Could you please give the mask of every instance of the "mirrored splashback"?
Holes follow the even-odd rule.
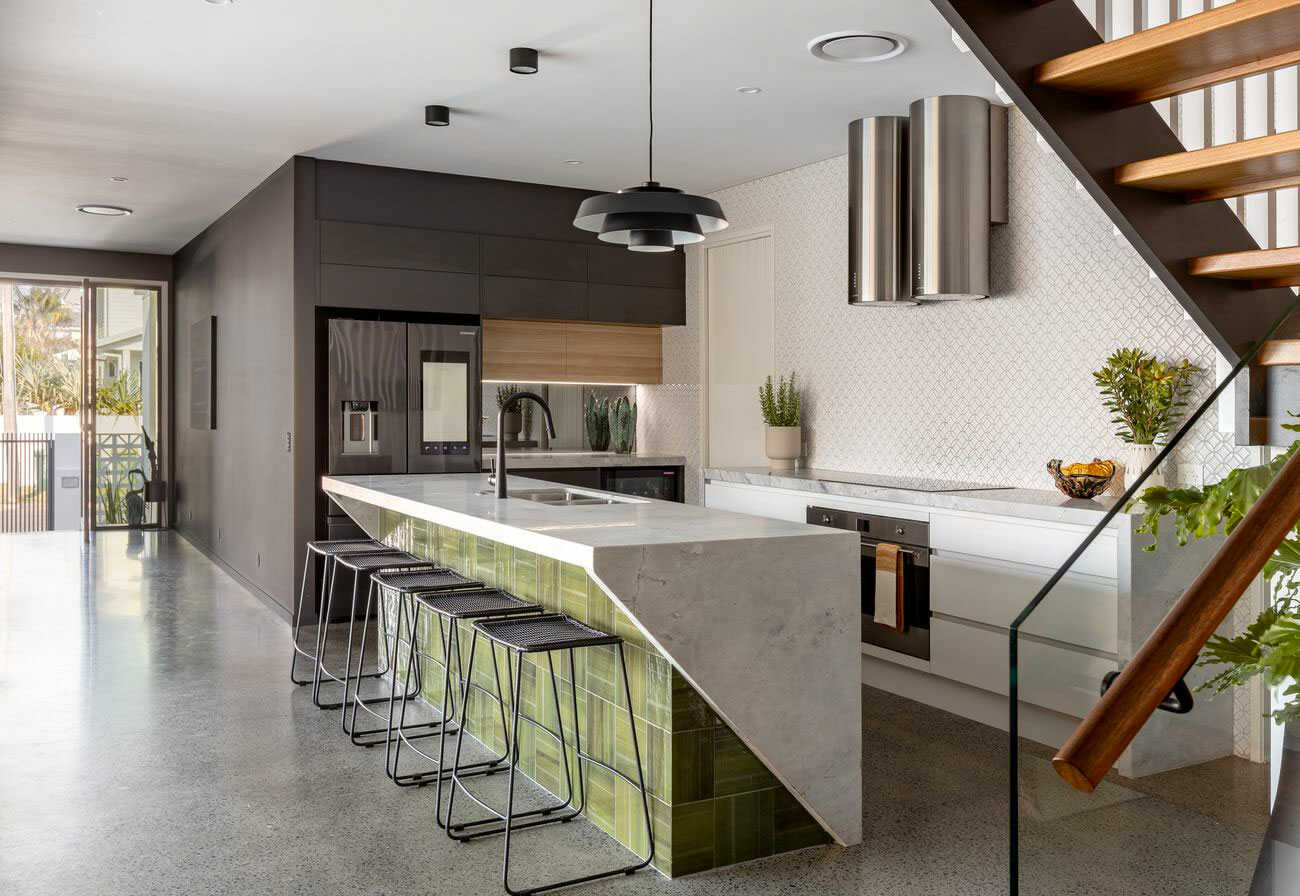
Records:
[[[533,402],[523,402],[518,421],[507,416],[506,447],[510,449],[589,450],[584,417],[584,408],[589,395],[612,402],[622,395],[635,402],[635,386],[601,386],[553,383],[508,384],[484,381],[482,398],[484,447],[494,446],[497,439],[498,393],[503,397],[511,385],[516,385],[518,389],[535,392],[546,400],[552,412],[557,435],[555,439],[548,439],[542,413]],[[518,425],[517,435],[509,430]]]

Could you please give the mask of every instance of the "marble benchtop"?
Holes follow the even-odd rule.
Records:
[[[842,846],[862,839],[860,641],[860,548],[857,533],[668,502],[636,498],[609,505],[549,506],[518,498],[499,500],[487,491],[487,475],[480,474],[323,477],[322,486],[364,529],[374,507],[414,517],[583,567],[661,655],[667,659],[786,788]],[[509,489],[558,488],[554,484],[511,475]]]
[[[622,454],[610,451],[603,452],[541,449],[519,449],[506,451],[507,470],[607,467],[661,467],[685,466],[685,457],[679,456],[644,453]],[[491,468],[494,456],[494,449],[484,449],[482,459],[484,468]]]
[[[874,483],[883,477],[868,474],[808,468],[782,472],[772,471],[764,467],[705,468],[704,478],[714,481],[754,485],[931,508],[975,512],[1037,520],[1094,526],[1116,502],[1115,498],[1102,497],[1092,500],[1070,499],[1058,491],[1015,488],[970,491],[926,492],[887,487]],[[1111,526],[1129,525],[1122,513]]]
[[[606,505],[552,506],[518,498],[499,501],[489,492],[488,477],[482,474],[323,476],[322,486],[326,492],[360,500],[387,509],[451,527],[589,568],[598,549],[691,544],[715,541],[778,539],[788,537],[823,538],[835,532],[826,528],[665,501],[614,495],[620,502]],[[508,473],[509,490],[563,488],[555,484]],[[611,493],[585,488],[574,490],[603,495]]]

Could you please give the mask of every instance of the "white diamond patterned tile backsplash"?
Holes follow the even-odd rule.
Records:
[[[1036,146],[1033,129],[1020,114],[1011,114],[1010,223],[993,228],[991,252],[995,296],[977,303],[933,303],[910,309],[850,307],[844,297],[847,272],[847,158],[842,156],[717,192],[734,228],[772,227],[775,253],[775,370],[797,370],[804,387],[807,465],[831,469],[975,480],[1010,486],[1051,488],[1044,464],[1053,456],[1071,460],[1118,456],[1122,451],[1090,375],[1113,349],[1127,345],[1144,346],[1170,358],[1188,357],[1205,370],[1196,390],[1203,396],[1212,388],[1215,349],[1093,202],[1058,159]],[[665,330],[665,383],[700,383],[698,250],[687,252],[687,327]],[[1209,418],[1169,468],[1212,475],[1247,459]],[[643,440],[648,450],[685,449]]]
[[[771,227],[774,243],[775,371],[797,370],[805,392],[806,465],[829,469],[982,481],[1006,486],[1051,489],[1046,460],[1116,457],[1123,452],[1090,375],[1116,347],[1141,346],[1167,358],[1188,358],[1203,369],[1192,405],[1212,389],[1217,352],[1055,155],[1039,147],[1028,121],[1013,109],[1010,117],[1010,222],[993,228],[991,250],[994,296],[981,302],[928,304],[914,309],[849,307],[844,297],[847,272],[847,157],[838,157],[715,192],[735,230]],[[687,326],[664,331],[664,386],[639,386],[639,444],[645,449],[687,456],[687,500],[698,500],[702,451],[699,248],[687,250]],[[1236,447],[1211,413],[1198,425],[1168,469],[1197,483],[1218,479],[1232,467],[1258,462],[1256,451]],[[1239,727],[1249,718],[1244,693],[1234,695]],[[1239,628],[1250,614],[1233,617]]]

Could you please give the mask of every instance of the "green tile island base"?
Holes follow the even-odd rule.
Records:
[[[349,511],[363,511],[362,527],[386,543],[604,630],[623,636],[637,734],[651,802],[656,848],[654,867],[672,877],[831,842],[830,836],[710,708],[705,701],[581,567],[384,509],[351,505]],[[636,779],[615,648],[604,647],[575,651],[576,676],[570,676],[567,662],[556,662],[571,768],[576,769],[570,706],[575,685],[583,750]],[[646,834],[637,790],[599,766],[584,762],[588,819],[640,856],[647,854]],[[553,739],[521,723],[520,771],[555,795],[565,792],[560,748]],[[555,728],[544,653],[525,656],[521,711]],[[498,708],[474,690],[467,714],[467,732],[498,752],[504,747]],[[425,662],[421,694],[435,706],[441,705],[442,669]],[[426,612],[417,635],[422,650],[439,657],[442,653],[435,622]],[[479,684],[492,689],[491,666],[480,642],[474,677]],[[395,619],[394,601],[384,601],[389,622]],[[462,638],[462,657],[468,662],[469,642]]]

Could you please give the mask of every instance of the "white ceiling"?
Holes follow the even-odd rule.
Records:
[[[0,0],[0,241],[160,252],[177,250],[293,154],[600,189],[624,187],[645,179],[645,2],[617,0],[239,0],[221,7],[200,0]],[[947,25],[925,0],[659,0],[656,7],[656,173],[658,180],[700,193],[843,153],[847,121],[867,114],[904,113],[910,99],[940,93],[992,94],[992,82],[973,57],[956,52]],[[830,64],[811,57],[804,45],[814,36],[855,27],[904,34],[912,45],[905,55],[877,64]],[[506,71],[507,48],[532,45],[543,51],[540,74],[520,77]],[[130,218],[96,219],[74,212],[80,203],[121,204],[136,210]],[[437,130],[423,125],[423,105],[440,102],[453,107],[453,126]],[[746,84],[764,88],[758,97],[737,94]]]

